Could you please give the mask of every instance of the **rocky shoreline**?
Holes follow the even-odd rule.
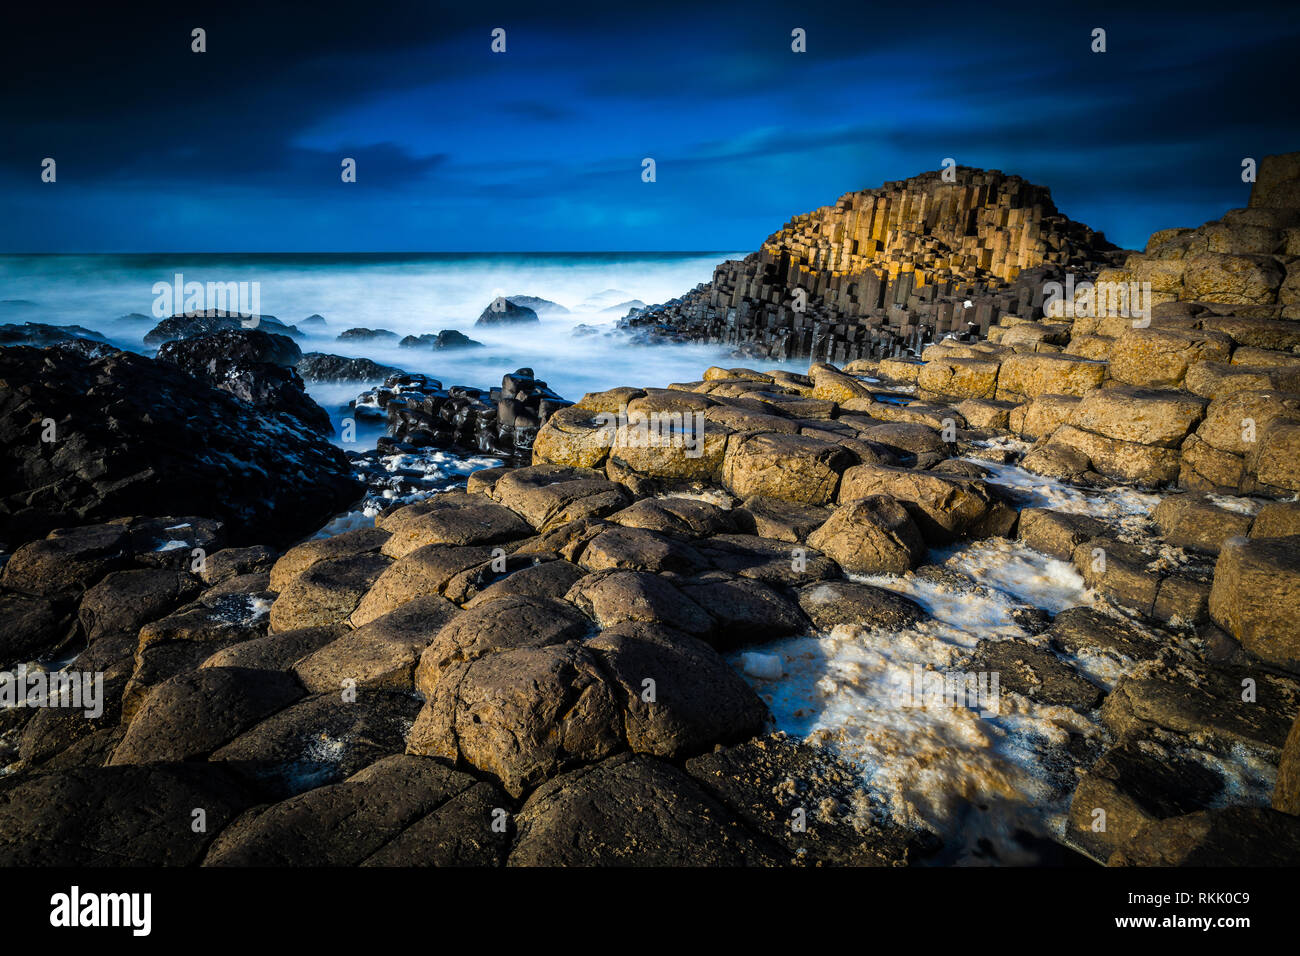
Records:
[[[1116,257],[1021,180],[967,171],[949,194],[926,178],[929,206],[894,184],[863,202],[796,220],[786,239],[862,242],[833,226],[849,214],[882,246],[849,263],[864,277],[880,256],[916,267],[864,296],[859,279],[816,286],[814,304],[848,332],[808,331],[809,372],[711,367],[694,382],[615,388],[568,403],[522,369],[497,390],[458,389],[402,372],[357,401],[390,424],[385,453],[461,446],[502,460],[438,495],[400,494],[364,528],[307,538],[362,494],[355,467],[299,402],[289,335],[213,329],[152,359],[80,346],[0,349],[1,518],[10,552],[0,574],[0,667],[48,687],[56,667],[101,679],[100,707],[10,706],[0,711],[0,860],[11,865],[898,865],[953,861],[971,816],[1013,804],[1008,844],[960,862],[1017,862],[1010,845],[1033,846],[1036,861],[1138,865],[1295,865],[1300,843],[1300,153],[1263,160],[1249,206],[1198,229],[1160,231],[1143,252]],[[782,730],[782,682],[800,662],[773,643],[805,640],[854,652],[808,681],[857,712],[802,739]],[[1107,282],[1149,281],[1156,294],[1149,319],[1046,309],[1044,262]],[[945,273],[953,258],[888,228],[911,215],[961,231],[966,212],[981,223],[969,266],[998,278],[993,290]],[[996,626],[962,625],[960,611],[983,606],[1008,556],[1060,581],[1071,604],[1010,586]],[[808,262],[843,277],[839,252],[786,260],[769,250],[729,270],[752,270],[753,298],[776,305]],[[789,319],[728,324],[672,310],[651,311],[663,328],[743,344]],[[953,301],[982,292],[1004,298],[970,329],[951,327]],[[887,338],[873,321],[886,293],[912,312]],[[908,356],[897,346],[933,318],[932,333],[960,332]],[[1003,216],[990,190],[1041,212]],[[775,332],[766,354],[804,354]],[[888,697],[904,673],[922,698]],[[1024,822],[1034,800],[1055,808],[1050,819]],[[692,301],[723,307],[724,284]],[[962,820],[924,809],[961,803]]]

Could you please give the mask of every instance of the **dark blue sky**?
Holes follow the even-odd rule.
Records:
[[[1247,201],[1241,158],[1300,149],[1293,75],[1300,25],[1295,3],[1133,8],[1101,3],[1012,6],[916,4],[655,3],[542,4],[378,2],[337,7],[134,3],[129,11],[32,4],[8,12],[1,44],[0,251],[326,251],[749,250],[792,216],[856,190],[937,168],[943,159],[1019,174],[1051,188],[1058,208],[1127,247],[1140,247],[1155,228],[1199,224]],[[57,160],[58,183],[40,183],[40,162],[47,155]],[[190,30],[207,29],[208,53],[190,53]],[[340,182],[340,160],[357,159],[358,183]],[[1092,28],[1106,28],[1108,53],[1090,53]],[[507,29],[507,53],[490,52],[492,28]],[[805,28],[809,52],[791,53],[790,32]],[[641,182],[642,158],[657,160],[657,183]]]

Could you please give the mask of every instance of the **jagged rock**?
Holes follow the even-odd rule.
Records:
[[[539,315],[532,309],[505,298],[498,298],[483,311],[474,325],[480,326],[511,325],[525,323],[540,323]]]
[[[226,393],[208,387],[168,365],[125,352],[93,361],[68,353],[18,348],[0,349],[0,444],[6,461],[0,468],[0,509],[11,546],[55,528],[134,514],[200,515],[221,520],[232,543],[281,543],[316,529],[360,493],[345,455],[321,436],[287,418],[267,418]],[[55,421],[55,442],[39,442],[41,421]]]
[[[408,348],[430,348],[436,350],[472,348],[479,348],[484,347],[483,343],[473,340],[459,331],[447,329],[434,334],[425,334],[418,336],[409,335],[402,338],[398,343],[399,347]]]
[[[85,593],[79,606],[78,616],[82,631],[89,642],[111,633],[137,634],[144,624],[162,617],[179,605],[187,602],[198,594],[199,583],[187,572],[166,568],[147,568],[112,572]]]
[[[855,770],[823,749],[776,734],[687,760],[686,770],[705,790],[739,816],[747,826],[784,850],[785,863],[793,865],[899,866],[907,862],[918,841],[915,835],[871,819],[860,776]],[[797,810],[803,810],[804,830],[791,825]]]
[[[168,342],[226,331],[259,330],[269,333],[297,338],[303,335],[295,326],[287,325],[274,317],[265,315],[242,317],[235,315],[220,315],[213,312],[194,312],[174,315],[162,321],[142,337],[145,345],[160,346]]]
[[[1106,698],[1100,713],[1105,724],[1118,738],[1140,735],[1155,729],[1191,736],[1225,749],[1240,744],[1277,757],[1300,707],[1300,685],[1294,680],[1256,668],[1198,666],[1194,668],[1159,667],[1125,675]],[[1243,700],[1246,680],[1253,681],[1254,701]]]
[[[392,376],[400,376],[406,373],[402,370],[394,367],[381,365],[369,359],[346,357],[316,352],[304,353],[294,367],[299,376],[306,382],[358,382],[383,381]]]
[[[1094,269],[1115,259],[1104,237],[1057,214],[1047,190],[1001,173],[957,167],[955,182],[947,182],[936,172],[841,197],[838,203],[794,218],[746,259],[719,264],[711,282],[672,302],[638,311],[621,324],[653,341],[698,341],[727,344],[777,359],[804,357],[840,364],[867,357],[880,360],[879,376],[903,381],[885,367],[888,360],[941,334],[985,333],[1000,314],[1041,316],[1047,277],[1061,277],[1066,262]]]
[[[1284,743],[1279,762],[1275,788],[1272,797],[1273,809],[1300,816],[1300,717],[1296,718]]]
[[[358,327],[346,330],[337,336],[337,341],[349,341],[372,342],[376,340],[391,340],[399,338],[396,332],[385,329],[373,329]]]

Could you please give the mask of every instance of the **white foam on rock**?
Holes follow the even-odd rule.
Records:
[[[757,653],[779,656],[784,677],[751,681],[768,705],[780,730],[824,744],[861,769],[867,790],[899,824],[927,827],[961,846],[956,862],[981,862],[981,840],[996,847],[999,863],[1028,863],[1033,859],[1013,838],[1018,830],[1041,836],[1061,834],[1075,778],[1066,745],[1072,734],[1095,739],[1103,733],[1095,718],[1064,707],[1039,705],[1003,690],[994,715],[973,707],[944,705],[914,706],[909,698],[917,670],[953,672],[982,638],[1032,638],[1011,615],[1027,603],[1055,610],[1092,600],[1073,567],[1004,539],[989,539],[931,555],[942,562],[940,574],[856,577],[859,581],[901,593],[923,605],[932,617],[899,631],[840,624],[828,634],[792,637],[762,647]],[[732,659],[748,677],[743,654]]]

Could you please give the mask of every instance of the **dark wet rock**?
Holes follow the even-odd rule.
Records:
[[[897,866],[906,864],[920,840],[918,836],[873,818],[859,773],[823,749],[777,734],[714,751],[686,762],[686,770],[709,794],[735,812],[748,827],[785,851],[784,863],[795,865]],[[801,816],[803,829],[795,827]]]
[[[297,662],[330,643],[352,632],[346,625],[327,625],[284,631],[230,645],[217,651],[203,661],[201,666],[205,668],[216,667],[271,670],[288,670]]]
[[[477,782],[414,822],[381,849],[362,862],[362,866],[439,867],[499,866],[504,863],[513,829],[505,812],[507,801],[499,788],[487,782]]]
[[[1208,810],[1149,824],[1109,858],[1108,866],[1160,866],[1215,867],[1248,866],[1295,867],[1300,861],[1300,818],[1266,808],[1252,807],[1229,807],[1224,809]]]
[[[744,501],[741,507],[734,512],[737,530],[747,534],[796,543],[804,541],[830,517],[832,512],[830,508],[785,501],[781,499],[761,496],[752,496]],[[730,529],[717,529],[721,532]]]
[[[1025,641],[1010,639],[980,640],[974,652],[963,666],[966,671],[997,673],[1001,690],[1017,693],[1037,703],[1070,707],[1079,710],[1090,710],[1099,704],[1103,695],[1102,690],[1083,677],[1049,650]]]
[[[810,630],[810,623],[794,601],[760,581],[742,578],[737,579],[722,575],[704,575],[697,579],[679,583],[682,593],[711,616],[716,624],[709,639],[718,647],[730,648],[744,644],[757,643]]]
[[[479,348],[484,347],[482,343],[472,339],[458,331],[447,329],[434,334],[423,334],[419,336],[409,335],[401,339],[398,344],[400,348],[425,348],[437,350],[471,348]]]
[[[75,625],[75,606],[71,601],[47,598],[13,591],[0,588],[0,669],[49,654],[73,636]]]
[[[118,352],[117,348],[109,344],[100,333],[78,326],[55,326],[28,322],[21,325],[11,324],[0,325],[0,347],[22,345],[40,348],[53,347],[78,354],[89,359],[99,358]]]
[[[840,569],[831,559],[811,548],[787,542],[740,534],[724,534],[700,539],[695,546],[711,563],[715,569],[770,584],[794,587],[815,581],[840,577]]]
[[[531,309],[540,315],[549,313],[558,314],[569,314],[571,310],[555,302],[540,297],[529,295],[512,295],[507,297],[509,301],[516,305]]]
[[[337,336],[338,341],[372,342],[382,340],[393,340],[398,338],[398,334],[386,329],[372,329],[359,327],[346,330]]]
[[[772,864],[778,860],[774,848],[751,832],[739,819],[683,772],[658,759],[643,755],[623,755],[551,780],[532,795],[518,816],[518,835],[508,861],[511,866],[703,866]]]
[[[405,739],[420,705],[408,695],[364,690],[349,701],[340,692],[311,696],[267,718],[212,754],[211,760],[227,766],[266,793],[281,798],[344,779],[381,758],[405,751]]]
[[[306,327],[314,330],[323,329],[327,324],[326,320],[319,314],[313,314],[302,320],[298,325],[301,328]]]
[[[511,325],[525,323],[536,323],[540,322],[537,312],[530,308],[505,298],[498,298],[485,309],[478,318],[475,324],[479,326]]]
[[[123,716],[129,720],[153,687],[170,677],[195,669],[216,652],[226,647],[265,636],[268,624],[269,594],[234,594],[203,598],[141,628],[135,656],[136,668],[122,696]]]
[[[1060,651],[1074,655],[1103,654],[1114,659],[1140,660],[1154,657],[1159,649],[1158,643],[1134,625],[1118,616],[1108,615],[1090,607],[1072,607],[1062,611],[1056,616],[1047,632],[1051,644]]]
[[[1164,745],[1154,740],[1139,738],[1126,741],[1103,754],[1080,781],[1073,797],[1066,827],[1066,838],[1102,862],[1150,822],[1210,808],[1223,798],[1226,780],[1194,752]]]
[[[877,627],[888,630],[900,630],[924,619],[926,614],[923,608],[913,600],[885,589],[847,581],[824,581],[801,587],[796,593],[801,608],[817,627],[828,630],[841,624],[870,628]]]
[[[0,866],[190,866],[202,859],[210,840],[255,800],[255,796],[223,769],[205,762],[69,769],[33,774],[0,791]],[[197,826],[196,809],[202,811],[202,827]]]
[[[244,814],[216,838],[203,863],[208,866],[351,866],[388,851],[370,863],[412,864],[415,859],[446,865],[495,865],[504,855],[507,835],[493,832],[490,808],[480,819],[457,809],[456,800],[481,787],[502,806],[504,796],[472,778],[427,758],[396,754],[381,760],[344,780]],[[431,844],[426,848],[389,848],[422,823],[421,833]]]
[[[201,515],[222,521],[232,544],[283,542],[314,530],[359,494],[345,455],[322,437],[288,418],[269,418],[224,392],[206,386],[171,366],[125,352],[94,362],[69,354],[18,348],[0,350],[0,458],[0,522],[7,526],[10,546],[51,530],[131,514]],[[55,422],[55,442],[41,442],[41,421]]]
[[[1102,722],[1119,737],[1136,735],[1154,729],[1199,737],[1225,748],[1238,744],[1278,756],[1291,725],[1300,709],[1300,682],[1259,668],[1188,666],[1171,664],[1126,674],[1107,697],[1101,711]]]
[[[299,376],[306,382],[359,382],[382,381],[392,376],[399,376],[406,373],[395,367],[381,365],[367,358],[354,358],[316,352],[304,353],[294,367]]]
[[[109,574],[86,592],[80,604],[78,614],[82,631],[89,642],[111,633],[127,633],[134,636],[144,624],[164,616],[174,608],[189,601],[199,593],[199,582],[185,571],[164,568],[115,571]]]
[[[43,707],[37,710],[23,728],[19,746],[19,756],[26,765],[54,764],[56,758],[65,757],[60,765],[75,766],[82,759],[103,763],[109,753],[103,753],[97,761],[94,756],[95,747],[85,745],[90,738],[119,724],[121,717],[121,697],[134,669],[132,653],[133,639],[122,634],[102,638],[78,656],[64,671],[75,680],[90,676],[97,680],[102,674],[102,685],[90,693],[98,698],[92,702],[84,693],[87,689],[83,682],[81,707]],[[80,754],[68,754],[80,748],[88,752]],[[73,696],[71,703],[79,703]]]
[[[302,357],[301,350],[289,337],[257,330],[238,329],[218,332],[165,343],[158,351],[157,360],[174,365],[198,380],[241,399],[265,414],[281,414],[290,416],[315,432],[332,436],[333,430],[328,413],[307,396],[303,381],[293,367]]]
[[[302,337],[302,333],[295,326],[287,325],[274,317],[265,315],[242,318],[236,315],[218,315],[209,311],[175,315],[163,320],[142,338],[146,345],[159,346],[167,342],[226,331],[255,330],[297,338]]]
[[[123,738],[110,760],[111,765],[182,761],[202,757],[228,742],[245,730],[303,697],[305,692],[295,676],[275,671],[233,668],[207,667],[168,679],[153,689],[133,717]]]
[[[226,548],[206,556],[199,571],[199,575],[203,582],[209,586],[218,584],[228,579],[253,573],[270,572],[277,559],[276,551],[261,545],[254,545],[243,548]]]

